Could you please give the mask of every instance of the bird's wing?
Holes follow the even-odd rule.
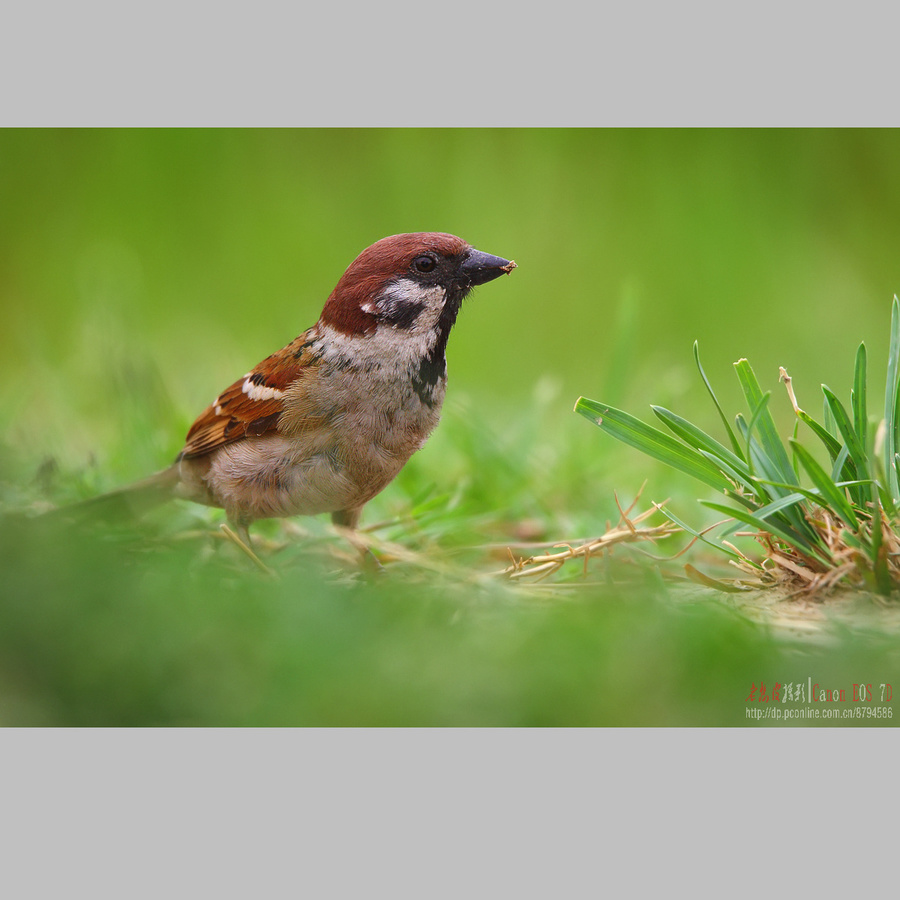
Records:
[[[223,391],[197,419],[188,432],[184,448],[179,455],[178,460],[205,455],[224,445],[252,436],[262,435],[276,430],[283,410],[283,398],[288,387],[300,378],[307,377],[319,365],[320,355],[312,348],[316,335],[315,326],[298,337],[287,346],[265,359],[250,372]]]

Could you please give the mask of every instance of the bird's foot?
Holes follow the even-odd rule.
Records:
[[[246,554],[259,569],[269,575],[275,575],[274,571],[265,564],[254,551],[249,544],[249,535],[246,529],[240,529],[243,534],[239,535],[227,524],[221,523],[220,528],[227,538],[233,542],[242,552]]]

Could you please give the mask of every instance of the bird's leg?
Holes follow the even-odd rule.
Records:
[[[356,529],[360,518],[362,507],[354,509],[336,511],[331,514],[332,523],[341,530],[348,541],[360,554],[362,564],[364,568],[376,571],[382,571],[383,567],[369,546],[360,538]]]
[[[264,563],[252,549],[250,539],[247,523],[238,520],[234,520],[229,523],[235,527],[231,528],[229,524],[222,523],[220,527],[223,533],[252,560],[257,567],[268,574],[273,574],[272,570]]]
[[[355,531],[358,525],[361,513],[361,508],[353,509],[335,511],[331,515],[332,523],[336,526],[347,529],[351,531]]]

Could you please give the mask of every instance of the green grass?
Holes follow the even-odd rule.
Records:
[[[676,438],[606,404],[580,397],[575,410],[619,440],[726,495],[733,505],[703,500],[704,505],[736,522],[725,531],[717,547],[766,585],[791,585],[807,593],[846,584],[890,595],[900,583],[900,539],[897,535],[900,498],[897,449],[900,342],[900,300],[893,298],[883,420],[878,427],[882,447],[876,446],[867,413],[867,352],[864,342],[857,349],[849,408],[824,384],[824,426],[798,406],[790,375],[783,368],[780,373],[796,416],[821,442],[830,459],[827,471],[795,435],[783,441],[769,407],[771,392],[763,392],[749,361],[741,359],[734,366],[746,401],[749,419],[739,412],[732,429],[702,366],[696,342],[693,349],[696,365],[727,433],[730,449],[689,421],[657,405],[651,409]],[[763,560],[752,560],[723,540],[741,526],[750,526],[765,549]],[[809,478],[810,487],[801,487],[801,471]]]
[[[523,538],[551,541],[600,534],[619,514],[610,490],[584,481],[595,460],[576,443],[567,452],[546,441],[541,412],[514,434],[497,435],[469,409],[451,407],[432,455],[422,452],[367,512],[364,525],[388,522],[373,534],[386,566],[380,574],[365,574],[324,519],[304,519],[289,527],[272,521],[260,529],[260,551],[274,574],[260,573],[217,532],[220,513],[176,502],[141,521],[113,527],[99,522],[73,529],[46,518],[6,518],[0,525],[0,565],[4,574],[0,607],[0,718],[5,725],[417,725],[425,726],[748,725],[745,700],[754,684],[793,681],[848,686],[862,678],[888,682],[900,656],[894,638],[865,616],[851,627],[837,618],[799,636],[718,594],[677,578],[680,563],[656,562],[636,544],[590,560],[586,574],[580,561],[538,584],[514,583],[500,574]],[[63,472],[25,485],[33,506],[70,492]],[[685,540],[671,537],[652,548],[653,553],[676,552]],[[512,446],[521,454],[516,466],[507,465]]]

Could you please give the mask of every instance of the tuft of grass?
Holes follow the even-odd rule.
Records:
[[[605,403],[580,397],[574,409],[613,437],[723,493],[731,504],[701,499],[703,505],[728,517],[729,525],[715,543],[695,531],[695,535],[728,555],[733,563],[765,584],[779,585],[810,594],[842,584],[890,594],[900,583],[900,336],[900,300],[893,300],[883,419],[875,432],[869,427],[867,387],[867,350],[861,343],[855,357],[853,383],[848,406],[824,384],[824,415],[821,424],[798,405],[791,378],[783,368],[779,371],[797,420],[792,435],[783,441],[769,408],[770,392],[764,392],[749,362],[744,358],[733,364],[747,405],[747,415],[737,413],[732,427],[700,362],[698,344],[694,343],[694,362],[723,424],[727,446],[681,416],[659,406],[650,407],[668,433]],[[748,526],[764,551],[762,560],[751,560],[725,538]],[[827,462],[823,465],[798,436],[803,424],[822,446]],[[672,521],[691,532],[689,527],[664,510]]]

